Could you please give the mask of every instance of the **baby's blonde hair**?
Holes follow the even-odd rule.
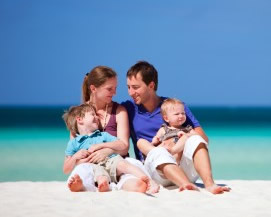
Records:
[[[68,130],[70,130],[73,135],[75,135],[79,133],[78,128],[77,122],[76,118],[79,117],[83,118],[87,112],[94,111],[95,113],[95,109],[92,105],[88,104],[85,103],[78,106],[72,106],[66,111],[64,113],[62,117],[64,120]]]
[[[167,111],[175,105],[183,105],[184,107],[184,103],[180,100],[175,98],[166,98],[168,99],[164,100],[161,106],[161,110],[162,116],[166,115]]]

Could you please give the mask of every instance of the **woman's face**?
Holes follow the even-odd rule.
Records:
[[[94,87],[94,90],[92,90],[92,93],[96,100],[102,101],[106,103],[110,103],[112,101],[112,97],[116,94],[117,82],[117,77],[115,77],[107,80],[104,84],[99,87]]]

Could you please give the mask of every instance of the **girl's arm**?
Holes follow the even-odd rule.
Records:
[[[185,144],[189,136],[185,133],[184,132],[178,140],[176,144],[171,148],[170,152],[172,155],[180,153],[183,151]]]
[[[155,136],[153,138],[151,143],[153,143],[151,144],[155,146],[161,143],[160,139],[165,133],[165,131],[163,127],[161,127],[157,132]]]

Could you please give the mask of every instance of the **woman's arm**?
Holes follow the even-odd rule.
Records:
[[[118,153],[123,151],[126,147],[126,146],[123,142],[118,139],[118,140],[112,142],[108,142],[96,144],[90,145],[92,146],[88,149],[89,153],[92,153],[101,149],[103,149],[108,148],[113,150],[113,153]]]
[[[116,112],[117,132],[117,136],[119,140],[112,142],[108,142],[106,143],[93,145],[89,150],[90,151],[89,162],[94,163],[100,162],[102,160],[106,157],[114,153],[119,154],[123,156],[127,155],[129,148],[129,135],[130,137],[129,131],[130,133],[129,128],[128,115],[126,110],[123,106],[119,105],[117,108]]]
[[[121,143],[123,144],[119,144],[122,146],[122,150],[118,149],[120,148],[114,149],[121,155],[127,155],[129,148],[129,141],[130,133],[128,116],[127,111],[122,105],[119,105],[117,108],[116,114],[117,130],[117,136]],[[118,145],[116,144],[116,146],[120,146]]]

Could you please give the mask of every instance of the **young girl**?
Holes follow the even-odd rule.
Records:
[[[86,104],[82,104],[78,106],[72,106],[69,110],[64,113],[63,118],[65,122],[68,129],[76,135],[76,137],[70,140],[68,144],[65,152],[66,156],[64,163],[63,169],[64,173],[70,173],[73,169],[78,159],[82,157],[86,158],[95,150],[95,146],[97,150],[97,144],[100,148],[107,147],[107,142],[113,142],[118,140],[118,138],[113,136],[106,132],[102,132],[98,130],[98,124],[96,115],[95,110],[92,105]],[[131,164],[127,161],[123,159],[120,155],[112,154],[107,158],[103,161],[96,164],[92,164],[94,175],[94,180],[98,186],[98,191],[103,192],[110,190],[109,184],[112,182],[116,183],[121,175],[129,173],[137,177],[144,182],[146,186],[143,192],[147,191],[149,187],[150,181],[149,177],[139,168]],[[86,190],[81,186],[70,185],[70,191],[81,191]]]

